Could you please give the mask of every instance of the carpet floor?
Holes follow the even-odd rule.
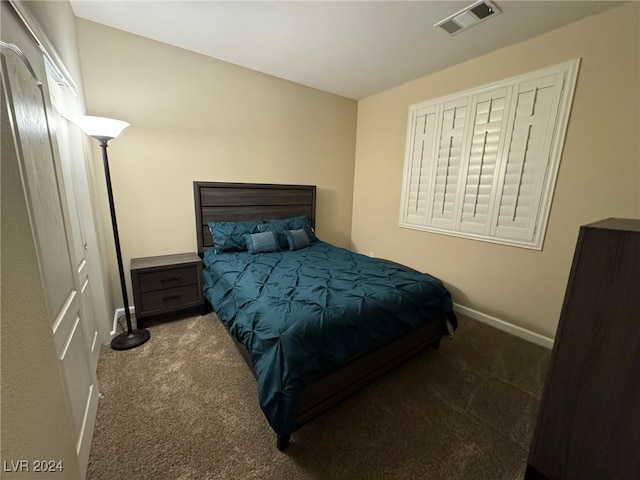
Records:
[[[277,451],[275,437],[257,403],[256,382],[221,323],[211,314],[148,324],[152,339],[137,349],[117,352],[103,345],[97,372],[101,393],[87,475],[89,480],[151,479],[155,480],[256,479],[363,479],[522,480],[550,351],[460,315],[454,340],[444,340],[439,350],[425,351],[295,432],[286,452]]]

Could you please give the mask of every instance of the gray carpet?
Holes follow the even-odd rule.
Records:
[[[294,433],[290,447],[284,453],[276,450],[275,437],[257,403],[256,383],[220,322],[213,314],[150,324],[151,341],[135,350],[117,352],[104,345],[97,371],[103,397],[100,401],[88,470],[88,480],[141,479],[438,479],[509,480],[522,479],[550,351],[461,316],[460,325],[453,341],[443,341],[440,350],[424,352]]]

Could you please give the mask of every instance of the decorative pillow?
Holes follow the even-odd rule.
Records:
[[[250,234],[245,234],[244,239],[247,249],[250,254],[267,253],[278,251],[275,234],[270,231],[264,232]]]
[[[289,219],[289,230],[293,230],[304,229],[308,237],[311,242],[317,240],[317,238],[314,231],[305,215],[300,215],[302,216],[293,217]]]
[[[259,221],[229,222],[223,222],[208,222],[209,229],[213,238],[214,244],[214,250],[216,254],[227,252],[240,251],[246,250],[246,246],[244,240],[244,235],[258,232],[258,226],[263,222]]]
[[[284,232],[289,229],[287,220],[269,220],[259,225],[259,232],[273,232],[275,236],[279,250],[288,250],[288,242]]]
[[[313,229],[309,223],[305,215],[301,215],[301,216],[278,219],[265,220],[261,227],[261,231],[275,231],[281,249],[288,249],[288,243],[285,235],[283,234],[288,230],[295,230],[304,229],[311,242],[318,240]]]
[[[307,233],[306,233],[305,229],[300,229],[296,230],[287,230],[285,233],[288,242],[289,250],[297,250],[306,247],[310,246],[310,240]]]

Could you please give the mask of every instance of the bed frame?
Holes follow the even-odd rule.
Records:
[[[292,185],[204,182],[195,181],[194,186],[194,197],[198,251],[201,258],[207,249],[213,246],[213,241],[207,225],[207,221],[238,221],[270,219],[306,215],[311,225],[315,226],[316,186]],[[418,353],[430,347],[438,349],[439,342],[446,330],[445,319],[440,322],[433,322],[359,357],[308,386],[303,392],[296,420],[296,429]],[[255,374],[248,350],[234,338],[234,342],[251,371]],[[290,442],[290,436],[277,436],[277,449],[284,450]]]

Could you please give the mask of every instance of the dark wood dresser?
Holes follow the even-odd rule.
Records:
[[[137,258],[131,258],[130,268],[137,324],[138,329],[143,328],[143,318],[204,306],[204,300],[202,278],[202,261],[196,253],[184,253],[171,255]]]
[[[640,480],[640,220],[609,219],[581,227],[558,327],[529,456],[525,479],[574,480]]]

